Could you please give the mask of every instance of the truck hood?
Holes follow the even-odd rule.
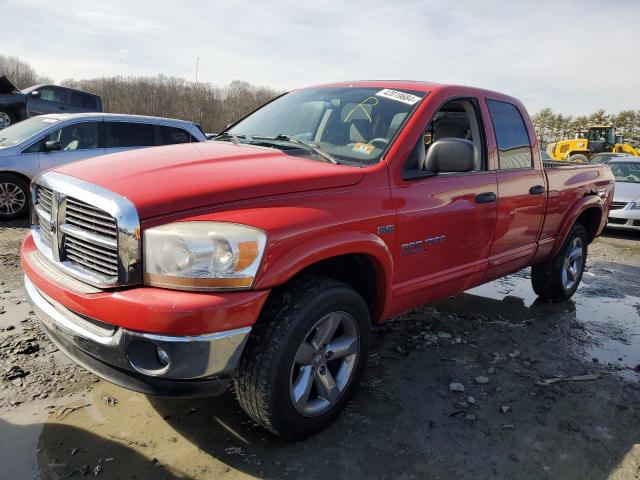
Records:
[[[624,202],[628,203],[634,201],[638,201],[640,198],[640,183],[636,183],[624,182],[617,181],[615,184],[614,201],[619,202]]]
[[[360,181],[365,175],[361,168],[332,164],[285,154],[281,150],[220,142],[203,142],[170,146],[140,149],[93,158],[59,167],[55,171],[101,186],[129,199],[136,207],[141,220],[171,213],[224,203],[283,194],[352,185]]]
[[[0,76],[0,94],[8,94],[19,93],[20,91],[5,75],[1,75],[3,76]]]

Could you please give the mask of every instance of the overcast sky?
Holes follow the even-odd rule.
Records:
[[[1,19],[0,54],[18,56],[55,80],[112,75],[170,75],[195,80],[196,60],[200,56],[198,79],[220,85],[239,79],[284,90],[327,81],[358,79],[410,79],[467,84],[502,91],[520,98],[532,113],[546,106],[568,114],[581,114],[604,108],[609,112],[640,108],[640,0],[524,1],[520,0],[390,1],[240,1],[112,0],[101,2],[66,0],[0,0]]]

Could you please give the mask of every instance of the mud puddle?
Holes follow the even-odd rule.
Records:
[[[580,287],[570,302],[554,304],[541,301],[532,290],[529,270],[474,288],[463,295],[439,304],[444,311],[451,313],[484,313],[495,319],[514,322],[525,321],[539,321],[543,319],[559,319],[584,330],[584,335],[575,335],[568,338],[562,347],[593,362],[601,362],[628,379],[638,379],[640,371],[640,268],[632,266],[597,261],[589,263]]]

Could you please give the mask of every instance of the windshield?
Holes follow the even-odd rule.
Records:
[[[613,162],[608,164],[609,165],[614,176],[616,182],[636,183],[640,183],[640,163],[628,162]]]
[[[1,130],[0,131],[0,147],[4,147],[17,145],[32,137],[46,128],[59,121],[58,119],[47,117],[33,117]]]
[[[295,91],[278,98],[247,117],[219,136],[220,140],[279,148],[287,153],[337,163],[371,164],[378,162],[390,142],[424,96],[425,92],[364,87],[335,87]]]

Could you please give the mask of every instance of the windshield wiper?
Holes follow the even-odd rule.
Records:
[[[287,135],[280,134],[276,136],[257,136],[255,135],[251,137],[254,140],[279,141],[291,143],[302,146],[316,154],[321,157],[326,161],[333,164],[338,164],[338,161],[330,155],[319,148],[319,146],[314,144],[305,142],[296,138],[292,138]]]
[[[230,139],[232,143],[237,144],[241,143],[240,140],[246,138],[245,135],[236,135],[229,132],[223,132],[213,138],[214,142],[222,138],[228,138]]]

